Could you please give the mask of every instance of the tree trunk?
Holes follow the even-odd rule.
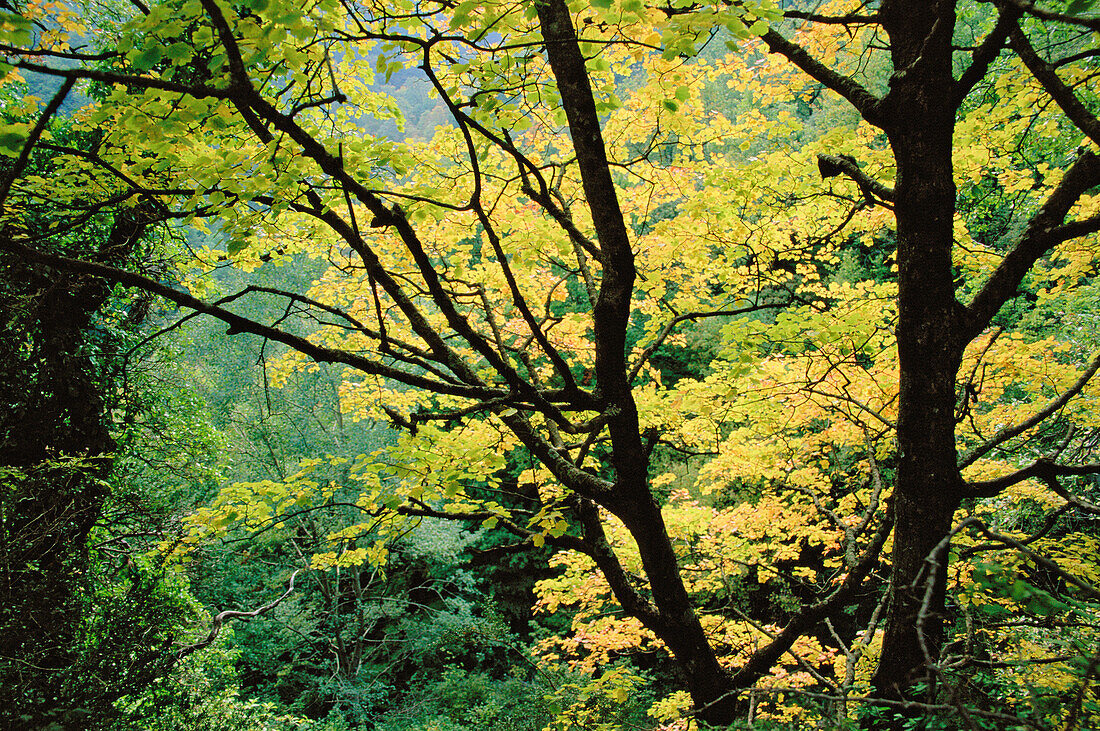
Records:
[[[676,659],[701,720],[716,726],[725,726],[736,720],[738,697],[732,692],[731,676],[721,665],[702,627],[692,602],[683,584],[677,559],[658,505],[646,487],[645,495],[638,497],[634,519],[626,524],[637,544],[658,613],[657,620],[650,627],[668,647]]]
[[[611,554],[601,566],[623,607],[661,638],[675,657],[702,721],[725,726],[734,720],[736,697],[727,695],[731,687],[729,674],[722,668],[708,640],[680,576],[678,563],[659,506],[648,486],[648,454],[641,435],[626,362],[628,328],[635,269],[628,232],[611,175],[594,98],[568,6],[563,0],[549,0],[536,5],[548,59],[563,101],[585,193],[604,260],[593,316],[596,362],[597,393],[607,411],[615,481],[614,496],[605,506],[621,519],[637,543],[652,598],[652,606],[637,596],[619,567]],[[598,544],[603,540],[594,506],[582,516],[589,539]]]
[[[954,115],[951,41],[955,19],[953,3],[906,0],[884,3],[881,15],[892,44],[895,73],[891,79],[886,126],[897,163],[896,199],[899,281],[899,314],[897,333],[900,368],[898,433],[899,463],[894,496],[895,524],[891,594],[880,663],[872,683],[882,697],[911,697],[914,685],[928,679],[928,663],[936,661],[943,639],[946,539],[962,495],[954,441],[955,379],[961,360],[963,309],[954,296],[952,252],[955,191],[952,162]]]
[[[28,264],[6,267],[5,276],[0,282],[0,315],[10,327],[0,357],[1,398],[7,407],[0,418],[0,466],[11,468],[0,496],[0,631],[0,685],[13,695],[0,697],[0,724],[9,712],[31,727],[59,724],[63,727],[83,727],[84,720],[72,718],[71,675],[66,673],[78,651],[77,641],[84,610],[88,560],[87,537],[99,518],[108,493],[102,481],[110,467],[114,445],[109,430],[102,388],[88,341],[91,320],[111,294],[112,284],[86,275],[65,274]],[[128,256],[146,227],[133,214],[120,214],[99,252],[100,258],[115,262]]]

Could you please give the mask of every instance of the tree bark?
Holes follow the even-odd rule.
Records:
[[[936,660],[943,638],[945,579],[943,556],[930,555],[949,532],[962,496],[954,439],[955,381],[965,343],[962,336],[964,308],[955,299],[952,269],[953,222],[956,204],[951,151],[955,110],[949,90],[953,88],[951,40],[955,21],[953,2],[896,1],[884,3],[880,17],[890,37],[895,71],[886,100],[886,128],[897,163],[895,198],[899,279],[897,342],[900,365],[899,416],[897,426],[899,461],[894,497],[895,523],[891,592],[880,664],[872,681],[878,694],[887,697],[909,697],[914,684],[927,680],[928,664]]]
[[[30,728],[58,723],[69,728],[64,672],[74,659],[85,599],[81,596],[88,562],[87,537],[99,518],[108,493],[103,480],[110,466],[114,443],[109,431],[101,381],[87,340],[92,318],[110,296],[112,285],[103,279],[21,263],[9,267],[0,286],[0,315],[14,328],[5,339],[0,375],[5,412],[0,419],[0,466],[11,468],[0,501],[0,658],[2,685],[14,695],[0,702],[0,721],[10,714],[31,716]],[[127,257],[146,228],[138,213],[119,214],[96,257],[116,264]]]
[[[597,397],[607,408],[615,481],[613,495],[605,506],[621,519],[637,543],[655,609],[634,614],[666,644],[674,656],[702,720],[722,726],[734,721],[736,696],[731,694],[730,675],[722,668],[708,640],[681,577],[678,562],[658,504],[648,485],[649,458],[642,437],[627,368],[627,333],[636,271],[628,233],[611,174],[591,86],[567,4],[562,0],[549,0],[536,5],[548,59],[563,101],[587,201],[590,207],[604,264],[593,314],[596,354]],[[628,609],[631,603],[627,596],[618,597]]]

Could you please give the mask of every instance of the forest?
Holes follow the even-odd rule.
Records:
[[[1100,249],[1100,5],[1080,0],[0,0],[0,728],[36,730],[701,731],[708,729],[1100,729]]]

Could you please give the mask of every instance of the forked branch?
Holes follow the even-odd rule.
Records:
[[[277,598],[262,606],[250,611],[242,611],[228,610],[220,612],[215,617],[208,635],[202,640],[179,649],[176,653],[176,658],[180,659],[196,651],[203,649],[213,643],[218,636],[225,623],[232,620],[249,620],[259,617],[275,608],[293,592],[295,579],[303,569],[298,569],[292,573],[286,591]]]

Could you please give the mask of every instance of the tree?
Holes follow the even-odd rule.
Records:
[[[147,356],[138,332],[150,311],[150,297],[127,297],[108,280],[60,270],[0,253],[0,320],[2,327],[0,446],[0,594],[0,673],[3,689],[0,717],[7,728],[115,728],[130,721],[144,728],[157,712],[176,711],[173,728],[186,724],[188,710],[244,715],[251,709],[235,707],[216,658],[179,662],[212,642],[181,643],[202,614],[180,571],[146,555],[164,535],[166,506],[172,502],[165,481],[206,477],[188,462],[185,443],[209,438],[182,403],[166,403],[177,394],[143,381],[135,365]],[[154,253],[160,220],[143,206],[104,205],[92,190],[77,188],[60,211],[35,199],[21,201],[20,222],[44,249],[118,266],[157,267]],[[1,166],[5,188],[20,174],[45,177],[64,173],[65,167],[56,150],[39,148]],[[54,144],[96,144],[96,135],[60,118],[49,129]],[[179,693],[166,705],[164,687],[186,685],[194,694]],[[69,85],[48,104],[47,112],[58,108]],[[191,449],[212,451],[210,442]]]
[[[87,617],[84,593],[91,590],[88,538],[101,515],[107,496],[105,479],[115,444],[108,429],[102,372],[92,362],[102,346],[92,322],[110,296],[112,286],[102,279],[61,272],[5,255],[0,306],[3,317],[3,417],[0,421],[0,463],[4,482],[1,567],[3,582],[3,635],[4,685],[13,691],[4,704],[10,721],[24,714],[37,720],[80,710],[55,706],[61,687],[72,680],[65,672],[79,655],[81,628]],[[116,213],[104,212],[92,222],[58,237],[57,247],[90,254],[117,265],[133,257],[147,228],[139,209]],[[29,210],[23,220],[37,232],[50,228],[51,220],[42,210]]]
[[[216,302],[204,301],[200,275],[187,280],[190,291],[154,277],[48,251],[20,214],[19,200],[40,195],[63,205],[70,190],[50,191],[22,168],[31,147],[41,145],[51,109],[10,123],[4,138],[16,159],[0,246],[12,256],[137,287],[291,349],[282,368],[305,367],[305,359],[348,366],[342,406],[360,418],[387,418],[406,432],[384,460],[359,461],[360,509],[372,519],[341,533],[318,563],[385,558],[384,539],[367,549],[353,543],[359,536],[424,515],[462,517],[503,525],[520,540],[578,551],[598,566],[620,606],[669,647],[702,719],[730,721],[738,698],[802,637],[861,596],[893,527],[890,596],[875,687],[884,700],[902,702],[935,685],[944,630],[949,547],[959,506],[1036,476],[1080,511],[1095,508],[1068,492],[1062,477],[1096,473],[1090,462],[1058,463],[1053,450],[1003,460],[1015,470],[982,480],[965,479],[961,470],[1047,421],[1085,388],[1100,362],[1087,357],[1076,381],[1014,425],[1005,426],[958,456],[963,358],[1025,284],[1057,273],[1053,258],[1073,251],[1080,281],[1094,266],[1086,245],[1100,228],[1092,191],[1100,182],[1095,101],[1087,85],[1096,22],[1075,3],[1063,12],[1005,0],[984,7],[946,1],[832,5],[814,12],[766,3],[646,5],[632,0],[572,8],[563,0],[517,5],[480,2],[426,4],[185,0],[146,5],[96,30],[97,48],[72,48],[67,41],[84,29],[73,14],[49,22],[36,4],[5,20],[7,62],[20,71],[101,84],[103,100],[83,118],[106,133],[97,145],[56,149],[110,200],[137,201],[160,215],[211,227],[226,249],[197,252],[207,266],[289,261],[298,253],[328,259],[333,267],[306,293],[252,287]],[[686,585],[649,467],[667,428],[659,409],[677,406],[650,361],[691,323],[712,318],[731,323],[796,305],[834,315],[839,298],[820,278],[848,234],[884,232],[896,246],[896,390],[885,398],[897,421],[864,404],[861,419],[879,418],[878,440],[897,434],[896,464],[887,510],[858,512],[841,581],[805,604],[774,637],[731,671],[722,666]],[[811,170],[766,154],[798,125],[774,110],[781,86],[756,83],[770,68],[759,43],[780,60],[809,106],[824,87],[859,114],[795,141],[843,148],[818,150],[816,172],[835,181],[834,203],[807,193]],[[373,76],[413,68],[423,73],[454,119],[430,144],[400,143],[355,132],[359,117],[398,118],[398,109],[370,84]],[[1005,190],[1031,180],[999,239],[968,233],[957,181],[970,175]],[[702,91],[716,79],[749,88],[741,120],[703,112]],[[527,515],[472,489],[501,490],[504,469],[532,467]],[[287,316],[263,323],[233,312],[231,303],[244,295],[282,298]],[[265,520],[318,493],[303,474],[272,491]],[[613,516],[635,542],[642,577],[627,570],[605,527]],[[718,36],[745,44],[730,60],[694,59],[703,42]],[[1033,106],[1013,111],[1002,78],[1027,90]],[[211,529],[248,516],[235,507],[205,514]],[[843,388],[828,398],[859,407],[863,401]],[[872,445],[864,473],[882,479]],[[992,112],[982,96],[1000,99],[1008,116]],[[744,361],[755,362],[761,349],[745,346]]]

